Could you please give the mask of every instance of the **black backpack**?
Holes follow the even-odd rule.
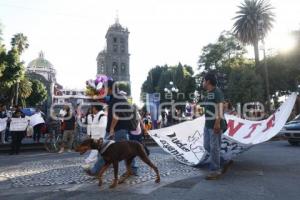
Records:
[[[134,117],[130,117],[132,118],[128,121],[129,126],[129,130],[132,131],[136,130],[138,126],[139,122],[138,116],[137,112],[132,105],[128,105],[132,108],[133,112],[131,113],[130,114]]]

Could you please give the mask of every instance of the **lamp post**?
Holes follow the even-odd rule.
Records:
[[[270,111],[270,105],[271,107],[270,98],[270,94],[269,77],[267,64],[266,57],[266,53],[265,42],[263,36],[263,31],[264,19],[263,21],[262,19],[258,21],[258,30],[259,38],[262,42],[263,58],[263,63],[265,74],[266,89],[267,101],[267,111]]]
[[[164,89],[164,92],[171,95],[171,104],[173,101],[173,93],[178,93],[179,91],[179,90],[174,84],[172,81],[170,81],[168,87],[167,85]]]
[[[17,80],[16,89],[16,97],[15,104],[18,105],[19,97],[19,86],[20,80]]]
[[[173,93],[178,93],[179,91],[179,90],[174,84],[172,81],[170,81],[168,86],[164,88],[164,92],[170,94],[171,94],[171,102],[173,99]]]

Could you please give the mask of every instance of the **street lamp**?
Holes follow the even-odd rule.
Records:
[[[179,91],[178,87],[177,89],[176,87],[172,81],[171,82],[170,80],[169,85],[164,88],[164,92],[169,94],[178,93]],[[172,94],[172,99],[170,100],[173,100],[173,96]]]
[[[17,80],[16,89],[16,97],[15,104],[18,105],[19,95],[19,86],[20,80]]]
[[[270,94],[269,77],[267,64],[266,57],[266,52],[265,43],[263,35],[263,30],[264,20],[260,19],[259,21],[258,19],[258,30],[259,38],[262,42],[262,47],[264,59],[264,63],[265,77],[266,85],[267,101],[267,107],[268,111],[269,111],[271,103],[270,102]]]

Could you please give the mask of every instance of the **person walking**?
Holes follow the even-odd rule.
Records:
[[[106,130],[107,120],[107,113],[103,111],[103,106],[99,105],[95,105],[92,107],[92,111],[93,117],[90,126],[90,137],[95,140],[103,139],[105,138],[107,134]],[[98,150],[91,150],[88,157],[85,160],[85,164],[88,165],[84,168],[89,175],[96,174],[98,169],[100,169],[104,163],[104,161],[101,156],[102,155],[98,153]],[[91,163],[95,163],[93,167],[91,169],[90,166]]]
[[[68,152],[72,152],[72,146],[74,141],[75,125],[76,127],[75,122],[76,124],[75,116],[71,113],[70,108],[69,106],[65,106],[64,109],[65,113],[63,121],[63,143],[59,152],[57,153],[64,153],[65,149],[65,146],[69,147],[68,148]]]
[[[134,111],[137,115],[136,119],[138,122],[136,130],[130,131],[129,134],[129,140],[136,141],[142,144],[143,145],[142,141],[143,135],[142,133],[144,133],[144,135],[148,135],[148,130],[146,129],[142,119],[141,120],[141,116],[139,114],[138,109],[136,105],[133,105],[133,107]],[[138,176],[138,167],[136,163],[135,159],[132,161],[131,170],[133,174],[133,175]],[[148,155],[149,153],[148,149],[144,148]]]
[[[207,93],[204,104],[205,106],[205,117],[204,140],[204,146],[205,150],[209,153],[210,160],[209,167],[210,173],[206,176],[206,180],[215,180],[219,178],[226,169],[227,169],[228,165],[226,165],[222,170],[221,161],[221,153],[220,155],[221,147],[221,141],[222,135],[226,129],[226,123],[224,119],[223,112],[223,103],[224,99],[222,91],[217,87],[217,79],[213,73],[206,74],[204,79],[203,86]]]
[[[117,88],[116,86],[115,88],[115,82],[112,80],[108,80],[105,89],[105,94],[108,94],[105,96],[105,100],[108,105],[107,122],[106,131],[108,134],[108,138],[111,140],[115,140],[115,142],[123,141],[125,140],[129,140],[129,132],[131,128],[130,120],[126,119],[126,120],[123,118],[128,118],[129,114],[133,114],[128,112],[131,108],[128,102],[126,97],[118,93]],[[89,171],[88,172],[89,175],[97,175],[104,163],[103,159],[98,157],[97,164]],[[128,111],[126,113],[125,110],[127,110]]]

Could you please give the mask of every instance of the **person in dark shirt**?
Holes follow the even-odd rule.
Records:
[[[72,147],[74,139],[75,129],[75,116],[71,114],[70,108],[69,106],[65,106],[64,109],[66,113],[64,117],[63,126],[63,143],[59,152],[59,153],[63,153],[65,149],[65,146],[68,146],[68,152],[71,152]]]
[[[16,154],[17,155],[19,154],[22,141],[26,134],[26,130],[22,131],[11,131],[12,138],[11,147],[11,151],[10,155]],[[25,118],[25,114],[19,109],[17,108],[15,112],[13,113],[12,118]]]
[[[114,84],[116,83],[112,80],[108,80],[106,90],[107,97],[106,95],[105,100],[108,105],[108,110],[107,123],[106,130],[109,135],[109,139],[113,139],[117,142],[125,140],[129,140],[129,136],[130,126],[128,120],[124,120],[124,117],[126,117],[130,115],[130,111],[126,112],[126,110],[130,110],[131,107],[129,105],[125,96],[122,95],[117,93],[117,89]],[[98,159],[93,167],[89,170],[86,172],[90,175],[97,175],[104,163],[104,162],[103,158],[99,154]]]
[[[108,82],[107,91],[107,95],[106,99],[108,106],[108,118],[106,130],[109,134],[109,137],[118,141],[124,140],[128,140],[128,136],[130,129],[128,122],[129,121],[125,119],[128,115],[129,117],[129,112],[125,111],[131,109],[129,105],[126,97],[117,93],[117,91],[113,92],[114,85],[114,81],[109,80]]]
[[[210,157],[210,162],[209,167],[210,173],[206,177],[207,180],[216,180],[221,176],[223,171],[221,167],[221,153],[220,155],[221,147],[221,140],[223,132],[226,130],[226,122],[223,115],[223,105],[224,99],[222,91],[217,87],[217,81],[215,75],[211,73],[207,73],[204,79],[203,87],[207,92],[205,99],[205,117],[204,140],[204,146],[205,150],[209,153]]]

